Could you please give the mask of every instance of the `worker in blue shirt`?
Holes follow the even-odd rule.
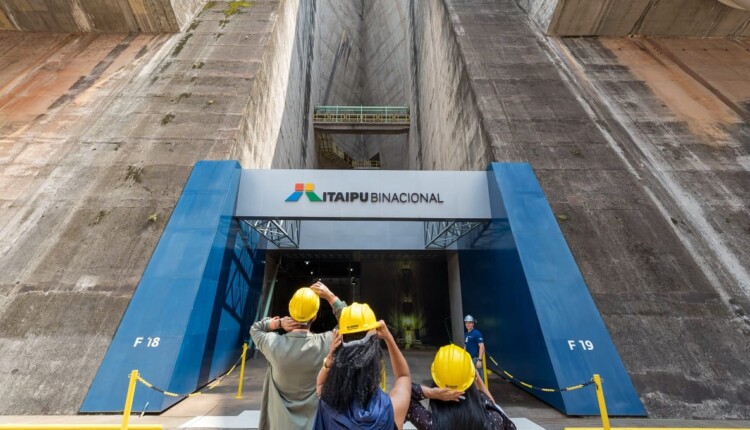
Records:
[[[476,322],[475,318],[471,315],[467,315],[464,319],[464,323],[467,331],[465,338],[465,349],[471,356],[477,369],[481,369],[483,364],[482,360],[485,350],[483,337],[480,331],[475,328]]]

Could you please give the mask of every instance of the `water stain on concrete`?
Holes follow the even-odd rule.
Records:
[[[708,90],[683,72],[680,68],[664,58],[644,42],[637,39],[602,39],[601,43],[615,54],[622,65],[627,66],[631,73],[648,87],[680,121],[684,121],[692,132],[708,145],[724,145],[731,139],[720,125],[743,121],[735,112]]]

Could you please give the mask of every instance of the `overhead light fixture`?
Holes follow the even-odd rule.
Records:
[[[734,8],[743,10],[750,11],[750,0],[718,0],[722,3],[726,5]]]
[[[308,260],[306,260],[304,261],[305,265],[309,265],[310,261]]]
[[[312,271],[309,273],[312,275],[315,273]]]

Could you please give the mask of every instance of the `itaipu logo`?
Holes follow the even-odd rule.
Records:
[[[314,183],[295,183],[295,191],[284,201],[289,202],[297,202],[302,196],[303,192],[311,202],[321,202],[322,200],[314,191]]]
[[[361,192],[357,191],[337,192],[321,192],[322,198],[315,192],[315,187],[313,183],[295,183],[294,192],[286,198],[285,202],[298,202],[304,193],[310,202],[343,202],[350,203],[355,202],[388,203],[436,203],[440,204],[444,203],[439,193],[395,192]]]

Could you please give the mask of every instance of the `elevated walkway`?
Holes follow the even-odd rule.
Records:
[[[379,159],[359,160],[354,158],[334,141],[332,134],[405,134],[409,132],[410,124],[410,116],[408,107],[390,106],[317,106],[314,111],[313,118],[317,151],[323,167],[338,169],[379,169],[381,165]]]
[[[410,115],[408,107],[348,106],[317,106],[314,111],[313,118],[313,124],[316,132],[320,132],[340,134],[404,134],[409,132],[410,124]]]

